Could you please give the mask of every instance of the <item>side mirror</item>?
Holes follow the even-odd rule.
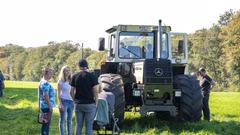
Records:
[[[184,41],[183,40],[179,40],[178,43],[178,53],[181,54],[184,52]]]
[[[104,51],[105,49],[105,38],[101,38],[103,37],[99,38],[99,45],[98,50],[100,51]]]

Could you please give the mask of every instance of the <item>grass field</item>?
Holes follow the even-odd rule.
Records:
[[[145,117],[140,118],[139,113],[133,113],[127,112],[125,116],[125,121],[123,126],[121,129],[121,134],[144,135],[155,135],[153,134],[174,135],[185,135],[194,134],[203,135],[207,134],[212,135],[218,134],[217,135],[240,135],[240,93],[228,92],[212,92],[210,99],[210,104],[212,116],[211,122],[202,121],[194,123],[179,123],[168,121],[161,121],[153,116]],[[37,102],[37,90],[38,82],[20,82],[6,81],[6,88],[4,91],[4,97],[0,98],[0,135],[38,135],[40,132],[40,125],[36,122],[37,110],[38,105]],[[51,128],[51,135],[59,135],[58,127],[58,123],[59,113],[56,107],[54,110]],[[75,123],[75,119],[73,119],[73,123]],[[56,87],[56,84],[53,85]]]

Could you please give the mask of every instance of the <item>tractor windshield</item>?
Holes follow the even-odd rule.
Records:
[[[121,32],[119,38],[119,45],[118,50],[119,58],[126,59],[149,59],[153,58],[153,44],[154,38],[153,33],[149,32]]]

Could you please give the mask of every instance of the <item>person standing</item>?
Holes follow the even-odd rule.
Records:
[[[70,68],[66,65],[62,67],[60,72],[59,75],[59,79],[57,85],[57,94],[59,106],[60,117],[59,121],[59,125],[60,135],[64,135],[64,130],[65,126],[64,125],[66,117],[67,117],[67,133],[68,135],[72,135],[72,117],[74,105],[72,98],[70,94],[71,89],[71,85],[69,83],[71,79],[71,77]]]
[[[48,123],[43,123],[41,129],[41,135],[49,135],[49,131],[51,122],[51,118],[53,109],[55,106],[55,91],[53,87],[49,82],[53,74],[53,70],[49,68],[44,68],[42,71],[42,78],[39,83],[39,92],[40,104],[40,108],[43,113],[48,113]]]
[[[200,80],[200,84],[203,95],[203,106],[202,111],[203,109],[204,120],[210,121],[210,115],[209,100],[210,92],[213,87],[214,87],[215,83],[212,78],[208,76],[205,69],[204,68],[200,68],[199,71],[200,77],[201,75]]]
[[[200,75],[200,71],[195,71],[197,72],[192,72],[190,75],[196,79],[198,80],[198,79]]]
[[[0,97],[4,96],[3,95],[3,90],[5,87],[4,81],[5,79],[1,70],[0,71]]]
[[[71,93],[75,103],[75,109],[76,121],[75,134],[78,135],[82,135],[82,131],[84,120],[86,129],[85,134],[88,135],[92,135],[93,133],[93,123],[96,111],[96,104],[98,97],[98,83],[96,77],[92,74],[88,72],[88,64],[86,60],[85,59],[81,59],[78,64],[80,71],[72,76],[72,81],[71,79],[70,85],[72,86]]]
[[[153,45],[149,43],[148,45],[147,43],[146,52],[146,59],[152,59],[153,57]]]

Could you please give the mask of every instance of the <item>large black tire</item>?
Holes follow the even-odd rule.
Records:
[[[125,101],[124,91],[122,77],[120,75],[116,74],[103,74],[99,76],[100,88],[103,90],[107,92],[112,92],[115,96],[115,101],[114,110],[115,108],[114,114],[117,119],[118,117],[118,124],[119,124],[123,123],[124,119]]]
[[[181,97],[179,101],[179,106],[178,108],[179,114],[177,117],[178,120],[183,121],[198,121],[201,119],[202,113],[202,101],[203,95],[202,97],[201,90],[199,85],[199,81],[195,78],[191,76],[185,75],[176,75],[178,76],[174,77],[174,85],[179,89],[181,89]]]

